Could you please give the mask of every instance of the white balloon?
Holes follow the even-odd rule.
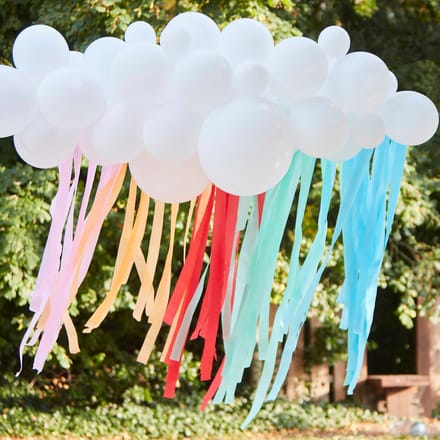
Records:
[[[397,78],[394,74],[393,72],[389,71],[388,74],[388,85],[387,90],[386,97],[389,97],[393,95],[397,92],[398,86],[398,82]]]
[[[349,139],[345,145],[342,149],[334,153],[327,156],[327,159],[335,162],[339,162],[351,159],[357,155],[362,148],[362,147],[359,146],[353,143],[353,142],[350,137]]]
[[[138,102],[131,102],[129,101],[114,105],[110,108],[105,113],[90,130],[86,132],[81,140],[81,147],[85,156],[90,160],[100,165],[105,165],[126,163],[142,152],[145,148],[142,139],[142,126],[145,115],[145,113]]]
[[[318,44],[323,50],[329,58],[339,58],[347,54],[350,47],[350,36],[346,30],[339,26],[329,26],[324,29],[320,32],[318,39]]]
[[[232,22],[225,27],[221,33],[220,42],[221,52],[228,60],[233,65],[237,65],[243,62],[250,61],[255,61],[264,63],[271,53],[274,47],[274,43],[272,35],[265,25],[256,20],[246,18],[242,18]]]
[[[406,145],[419,145],[429,140],[435,133],[439,124],[439,114],[434,104],[429,98],[422,94],[414,91],[400,91],[395,94],[386,100],[379,110],[379,114],[384,121],[386,132],[390,138],[399,143]]]
[[[173,27],[168,29],[166,33],[162,33],[160,39],[160,45],[163,49],[167,56],[173,61],[179,60],[188,54],[191,49],[192,40],[190,32],[182,28],[178,27]]]
[[[202,111],[207,111],[229,99],[232,92],[232,70],[226,59],[217,53],[212,51],[203,50],[192,52],[177,65],[173,74],[173,82],[177,98],[189,105]]]
[[[35,100],[35,92],[26,74],[12,67],[0,65],[0,137],[8,137],[18,132],[28,125],[34,116],[36,107]]]
[[[169,80],[170,64],[161,47],[156,45],[148,45],[139,43],[127,45],[116,57],[111,68],[111,86],[115,95],[120,98],[127,99],[137,98],[142,99],[147,103],[160,103],[166,98],[169,92]]]
[[[354,144],[364,148],[373,148],[379,145],[383,140],[386,134],[384,123],[378,115],[374,114],[367,114],[354,116],[350,122],[351,137]]]
[[[292,37],[284,40],[276,45],[269,59],[268,63],[273,91],[280,100],[294,101],[309,97],[316,93],[323,85],[327,76],[328,68],[327,58],[324,52],[313,40],[303,37]]]
[[[321,97],[314,97],[299,103],[292,108],[289,119],[294,139],[295,146],[305,153],[312,157],[325,158],[329,157],[343,148],[348,139],[349,133],[349,125],[347,116],[328,99]]]
[[[203,192],[209,184],[209,181],[202,169],[196,155],[187,161],[176,164],[170,162],[160,161],[148,152],[144,152],[129,163],[130,172],[140,189],[153,198],[166,203],[182,203],[191,200]]]
[[[122,40],[114,37],[102,37],[92,42],[86,49],[84,53],[84,68],[93,76],[98,79],[104,88],[107,87],[107,82],[109,81],[111,65],[118,54],[126,45]]]
[[[23,30],[17,37],[14,43],[12,52],[14,63],[17,68],[26,72],[34,77],[36,81],[40,81],[47,73],[68,63],[69,46],[63,36],[55,29],[49,26],[40,24],[31,26]]]
[[[53,126],[41,116],[39,115],[34,121],[23,130],[14,136],[14,143],[17,153],[24,161],[33,166],[39,168],[49,168],[61,165],[66,160],[73,155],[76,145],[76,134],[73,132],[68,132]]]
[[[45,77],[37,91],[37,96],[39,108],[45,118],[52,124],[58,127],[68,130],[80,130],[90,125],[98,119],[105,110],[105,102],[103,94],[97,82],[91,77],[76,69],[63,67],[52,72]]]
[[[69,67],[78,69],[82,69],[84,66],[84,54],[81,52],[72,50],[69,53],[68,63]]]
[[[164,161],[172,163],[177,163],[187,161],[196,154],[199,133],[201,125],[201,121],[200,117],[185,106],[178,102],[173,101],[165,104],[156,110],[145,122],[143,129],[143,141],[148,151],[158,159]]]
[[[249,96],[255,96],[264,92],[267,88],[269,80],[269,74],[267,68],[262,64],[252,61],[248,61],[240,64],[234,71],[234,86],[237,93]]]
[[[124,40],[128,43],[142,43],[156,44],[156,34],[152,26],[148,23],[144,21],[137,21],[130,24],[127,28],[124,35]]]
[[[220,31],[216,23],[206,15],[196,12],[185,12],[176,16],[166,25],[161,34],[160,39],[160,44],[168,55],[173,56],[179,56],[180,51],[186,52],[192,50],[211,49],[215,50],[217,48],[220,35]]]
[[[354,113],[358,114],[373,113],[385,98],[390,86],[389,79],[389,71],[386,65],[380,58],[373,54],[366,52],[354,52],[347,55],[335,64],[328,79],[332,100],[343,110],[348,113]]]
[[[262,98],[245,97],[236,99],[216,109],[209,114],[203,123],[199,140],[199,155],[202,166],[210,180],[221,189],[232,194],[245,196],[258,194],[266,191],[279,182],[285,174],[290,166],[293,150],[289,126],[287,118],[277,106]]]

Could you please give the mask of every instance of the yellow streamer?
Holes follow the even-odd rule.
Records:
[[[42,331],[45,329],[46,323],[50,313],[50,303],[49,300],[46,304],[44,309],[41,315],[37,325],[37,329]]]
[[[197,233],[198,229],[206,211],[211,192],[211,185],[209,185],[201,195],[200,198],[199,205],[194,222],[193,232],[193,236]],[[177,328],[178,319],[184,302],[186,297],[183,297],[176,314],[171,325],[163,351],[161,357],[161,361],[164,362],[166,361],[166,356],[169,351],[170,346],[173,340],[174,334]]]
[[[125,163],[120,169],[118,174],[111,180],[96,194],[95,199],[85,221],[84,231],[82,235],[78,246],[75,250],[75,265],[73,279],[71,286],[71,291],[69,301],[70,305],[78,290],[79,284],[83,281],[80,280],[81,270],[81,264],[83,260],[83,256],[90,242],[91,234],[101,222],[102,216],[106,215],[115,202],[123,183],[127,167]]]
[[[153,349],[162,324],[168,303],[171,285],[171,269],[174,245],[175,231],[178,210],[179,204],[173,204],[171,212],[170,239],[164,270],[159,284],[157,293],[150,315],[151,326],[148,331],[138,356],[137,358],[138,362],[147,363]]]
[[[69,349],[70,353],[75,354],[79,352],[80,352],[78,337],[74,324],[70,316],[67,311],[66,311],[63,316],[63,323],[67,334],[68,342]]]
[[[115,263],[114,274],[118,273],[120,269],[123,260],[127,252],[127,248],[130,237],[133,229],[133,225],[135,220],[135,212],[137,191],[137,187],[136,183],[133,178],[131,178],[129,192],[123,226],[120,241],[118,252]]]
[[[139,249],[144,233],[148,216],[149,196],[142,192],[136,217],[131,233],[121,238],[120,246],[118,250],[117,261],[120,261],[120,265],[115,270],[110,289],[103,301],[85,325],[84,333],[89,333],[100,325],[108,313],[114,302],[122,284],[126,283],[136,257],[137,250]]]
[[[154,288],[153,283],[157,265],[160,249],[160,245],[163,229],[164,209],[165,207],[163,202],[155,201],[155,208],[153,218],[153,222],[146,263],[142,255],[142,260],[138,252],[136,260],[136,266],[141,282],[141,286],[133,313],[133,317],[140,322],[143,310],[145,310],[147,316],[149,316],[154,299]]]

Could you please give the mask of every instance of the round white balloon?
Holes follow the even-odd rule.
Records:
[[[165,161],[161,161],[148,152],[144,152],[129,163],[130,172],[140,189],[156,200],[168,203],[182,203],[191,200],[202,193],[209,184],[209,180],[201,168],[197,155],[196,155],[189,160],[178,164]]]
[[[332,100],[345,112],[358,114],[373,113],[385,98],[390,87],[389,71],[386,65],[380,58],[373,54],[366,52],[354,52],[345,56],[335,64],[328,79],[328,88]]]
[[[143,128],[143,140],[147,150],[159,160],[175,163],[183,162],[188,160],[196,154],[198,140],[201,124],[201,118],[187,107],[182,105],[180,102],[173,101],[163,105],[154,112],[145,122]]]
[[[84,54],[81,52],[73,50],[69,52],[68,66],[72,68],[81,69],[83,69],[84,65]]]
[[[267,88],[269,81],[269,74],[267,69],[263,64],[252,61],[249,61],[242,63],[234,69],[234,89],[239,94],[250,96],[256,96],[262,94]]]
[[[126,45],[122,40],[114,37],[102,37],[92,42],[86,49],[84,53],[84,68],[101,83],[101,84],[105,90],[107,88],[110,75],[111,66],[115,58],[118,54]]]
[[[219,42],[220,31],[216,23],[206,15],[196,12],[185,12],[174,17],[164,28],[160,36],[160,44],[166,53],[172,57],[178,57],[186,54],[188,51],[205,49],[216,50]]]
[[[123,50],[119,52],[114,61],[111,68],[111,86],[113,91],[116,96],[122,99],[132,99],[137,98],[142,99],[147,103],[159,103],[167,98],[169,91],[170,64],[161,47],[156,45],[148,45],[140,43],[127,45]]]
[[[328,68],[328,63],[326,55],[316,42],[308,38],[302,37],[292,37],[284,40],[276,45],[268,61],[268,65],[271,76],[271,83],[273,91],[278,98],[283,101],[295,101],[309,97],[318,92],[323,85],[327,76]]]
[[[193,51],[177,65],[173,74],[173,84],[176,95],[176,97],[188,105],[202,111],[207,111],[229,99],[232,92],[232,82],[233,76],[231,67],[224,57],[215,52],[211,51]]]
[[[34,121],[23,130],[14,136],[14,143],[17,153],[24,161],[32,166],[39,168],[49,168],[61,165],[66,160],[72,156],[76,146],[76,134],[73,132],[69,132],[53,126],[41,116],[39,115]]]
[[[124,35],[124,40],[128,43],[143,43],[156,44],[156,34],[152,26],[148,23],[144,21],[137,21],[130,24],[127,28]]]
[[[271,53],[274,47],[274,43],[272,35],[265,25],[256,20],[245,18],[241,18],[230,23],[222,31],[220,39],[220,47],[222,53],[232,65],[237,65],[243,62],[250,61],[254,61],[264,63]]]
[[[342,57],[347,54],[350,47],[350,36],[346,30],[339,26],[329,26],[324,29],[320,32],[318,39],[318,44],[323,50],[329,58],[333,59]]]
[[[388,85],[387,89],[386,98],[387,98],[393,95],[397,92],[398,86],[398,82],[397,78],[394,74],[393,72],[389,71],[388,74]]]
[[[350,122],[351,137],[354,144],[364,148],[373,148],[379,145],[383,140],[386,133],[384,124],[381,118],[375,114],[367,114],[354,116]]]
[[[245,196],[258,194],[266,191],[278,183],[286,173],[290,165],[293,151],[289,126],[287,117],[277,106],[262,98],[244,98],[236,99],[216,109],[209,114],[203,123],[199,140],[199,155],[202,166],[210,180],[221,189],[232,194]]]
[[[342,150],[348,139],[349,133],[349,125],[347,116],[328,99],[321,97],[314,97],[297,104],[293,107],[290,113],[289,120],[293,135],[295,146],[305,153],[312,157],[325,158],[329,157],[339,151]]]
[[[142,125],[146,115],[139,102],[126,101],[115,105],[107,109],[106,113],[86,132],[81,140],[81,147],[85,156],[90,160],[100,165],[119,164],[126,163],[142,152],[145,148],[142,139]]]
[[[64,65],[68,65],[69,49],[68,44],[60,32],[49,26],[40,24],[31,26],[23,30],[17,37],[14,43],[12,53],[14,63],[17,68],[26,72],[33,77],[36,81],[40,81],[47,73]]]
[[[406,145],[419,145],[429,140],[436,133],[439,123],[439,114],[434,104],[429,98],[422,94],[414,91],[400,91],[388,98],[380,108],[379,113],[384,122],[387,135],[396,142]]]
[[[103,93],[97,82],[91,77],[76,69],[63,67],[52,72],[45,77],[37,91],[38,106],[44,117],[52,124],[60,128],[68,130],[80,130],[92,124],[101,116],[105,109],[105,101]]]
[[[351,138],[349,138],[349,139],[345,145],[342,149],[332,154],[328,155],[327,159],[335,162],[339,162],[352,159],[353,158],[357,155],[362,148],[363,147],[357,146],[359,145],[354,144]]]
[[[36,107],[35,96],[35,92],[27,75],[20,71],[11,67],[0,65],[0,137],[8,137],[22,130],[27,125],[28,125],[34,116]]]

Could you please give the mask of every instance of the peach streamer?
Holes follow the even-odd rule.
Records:
[[[168,303],[170,294],[172,269],[171,267],[173,254],[176,223],[179,205],[173,203],[171,212],[170,233],[170,238],[168,250],[163,273],[159,284],[157,294],[149,315],[149,321],[151,322],[151,326],[148,331],[138,356],[137,360],[142,363],[147,363],[153,349],[162,324]]]
[[[160,245],[162,234],[163,226],[164,210],[165,206],[163,202],[155,201],[155,208],[153,218],[152,232],[151,232],[146,263],[140,247],[135,260],[136,266],[141,282],[141,285],[133,313],[133,317],[140,322],[144,309],[147,316],[149,315],[154,299],[155,292],[153,284],[155,274],[160,251]]]
[[[126,283],[133,265],[135,261],[137,252],[140,247],[144,233],[148,216],[149,196],[142,192],[141,195],[139,205],[134,224],[130,232],[128,232],[130,226],[124,223],[123,231],[117,255],[115,269],[110,289],[103,301],[90,318],[85,325],[84,333],[89,333],[100,325],[109,312],[122,285]],[[125,218],[134,218],[134,213],[128,212]],[[130,186],[132,191],[135,191],[133,179]],[[129,205],[127,209],[134,209],[134,205]]]

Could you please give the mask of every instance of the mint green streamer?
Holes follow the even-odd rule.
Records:
[[[257,414],[265,400],[273,376],[278,350],[278,343],[282,341],[284,335],[288,332],[290,327],[289,323],[293,322],[299,333],[302,322],[289,321],[291,309],[305,300],[304,293],[304,288],[315,273],[324,252],[327,230],[327,215],[329,209],[336,168],[334,163],[327,161],[321,161],[322,179],[322,192],[317,233],[302,266],[299,261],[302,238],[302,226],[312,178],[313,168],[309,168],[301,178],[301,186],[295,223],[294,245],[291,254],[288,282],[280,305],[275,316],[267,355],[252,407],[248,416],[242,426],[245,427]],[[293,349],[297,346],[295,342]]]
[[[303,265],[304,280],[297,291],[296,296],[297,300],[289,301],[287,312],[282,313],[284,320],[290,324],[287,326],[287,338],[283,350],[277,374],[268,399],[272,400],[276,398],[287,375],[290,365],[293,353],[296,348],[301,328],[306,319],[308,310],[315,291],[323,273],[327,265],[334,247],[347,217],[352,208],[358,190],[360,185],[360,176],[368,172],[368,163],[371,151],[367,150],[363,150],[355,157],[351,175],[349,179],[351,190],[341,202],[331,243],[323,260],[316,272],[310,269],[310,265]],[[324,210],[321,216],[321,222],[325,221]],[[321,235],[325,230],[321,223]],[[328,193],[322,202],[329,198]],[[316,261],[314,257],[307,261]],[[321,242],[315,240],[317,246]],[[320,236],[321,241],[326,237]]]
[[[240,229],[245,229],[243,241],[240,251],[237,271],[233,307],[231,317],[230,327],[228,333],[228,337],[224,342],[225,356],[227,357],[229,350],[230,332],[235,325],[239,316],[246,286],[246,281],[254,250],[259,229],[258,214],[258,202],[257,197],[252,197],[250,201],[250,213],[246,223],[240,225]],[[227,388],[223,381],[213,400],[213,404],[221,403],[225,397],[227,390],[229,390],[227,401],[232,402],[231,395],[235,394],[235,388],[231,393],[231,387]],[[243,198],[240,198],[239,213],[242,205]],[[241,224],[238,220],[237,224]]]
[[[221,384],[213,402],[218,402],[224,399],[227,403],[233,399],[237,384],[241,381],[244,369],[250,366],[255,348],[256,342],[256,329],[258,323],[267,329],[259,331],[259,337],[268,340],[268,317],[262,315],[269,314],[270,294],[280,245],[300,176],[305,168],[310,168],[306,165],[314,160],[297,151],[294,156],[290,168],[280,183],[267,193],[259,232],[257,236],[249,267],[246,273],[245,287],[241,303],[236,313],[234,304],[233,325],[229,341],[225,347],[226,355]],[[260,350],[266,349],[267,345],[261,340]],[[260,356],[264,359],[265,353],[260,351]],[[239,272],[241,263],[239,260]]]

